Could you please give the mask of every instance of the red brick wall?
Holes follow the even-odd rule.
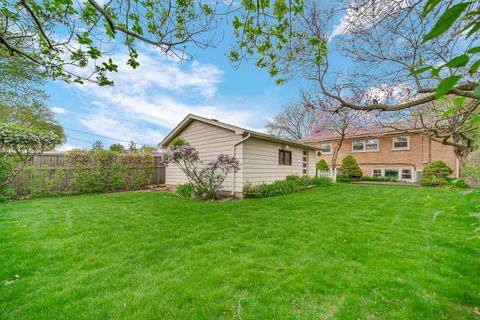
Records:
[[[379,151],[366,151],[358,152],[352,151],[352,140],[358,139],[348,139],[344,140],[337,159],[337,167],[339,167],[343,158],[350,154],[354,156],[362,169],[364,175],[372,176],[372,168],[409,168],[417,170],[422,170],[430,161],[437,160],[442,160],[450,167],[454,170],[453,176],[457,175],[456,158],[453,148],[432,140],[425,136],[420,134],[410,134],[410,146],[409,150],[393,150],[393,137],[398,136],[405,136],[403,134],[379,137]],[[332,151],[338,143],[338,139],[334,141],[318,142],[311,142],[310,144],[320,147],[322,143],[332,143]],[[317,161],[324,158],[330,166],[332,155],[330,154],[317,156]]]

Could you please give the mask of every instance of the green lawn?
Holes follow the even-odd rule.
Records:
[[[467,215],[474,203],[468,203],[454,190],[390,186],[336,185],[277,198],[215,203],[204,203],[181,199],[166,193],[138,192],[33,200],[0,205],[0,319],[337,319],[477,319],[472,309],[480,306],[480,242],[473,238],[474,220]]]

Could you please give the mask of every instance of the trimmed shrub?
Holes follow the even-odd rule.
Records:
[[[184,183],[186,184],[180,184],[176,186],[176,191],[179,196],[186,198],[192,198],[193,189],[193,185],[189,183]]]
[[[330,178],[326,177],[315,177],[311,179],[312,186],[313,185],[317,187],[323,187],[328,186],[332,184],[332,180]]]
[[[435,160],[437,161],[433,161],[427,165],[424,169],[423,174],[424,177],[429,177],[446,178],[451,174],[453,173],[453,170],[449,167],[441,160]]]
[[[319,160],[316,164],[316,169],[320,171],[329,171],[329,167],[327,163],[324,159]]]
[[[423,171],[423,175],[419,182],[423,186],[433,186],[437,187],[442,186],[449,182],[445,179],[454,171],[449,167],[444,162],[440,160],[435,160],[437,161],[433,161],[426,166]]]
[[[246,184],[243,189],[243,194],[245,198],[261,198],[270,197],[289,194],[299,191],[300,189],[299,185],[293,181],[283,180],[279,181],[276,181],[270,184],[260,184],[258,185]]]
[[[349,155],[343,159],[341,164],[340,171],[343,176],[346,176],[350,178],[361,178],[362,176],[362,172],[356,160],[352,155]]]

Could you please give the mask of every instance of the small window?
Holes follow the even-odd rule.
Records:
[[[393,140],[393,149],[408,149],[409,147],[409,137],[407,136],[402,136],[398,137],[394,137]]]
[[[368,139],[370,140],[366,140],[366,150],[371,150],[369,151],[378,150],[378,139]]]
[[[307,151],[303,151],[303,155],[306,156],[307,155]]]
[[[399,170],[397,169],[385,169],[384,172],[384,176],[387,177],[397,178],[398,180],[399,174]]]
[[[406,179],[411,180],[412,178],[412,173],[411,169],[402,169],[402,173],[401,177],[402,179]]]
[[[291,162],[292,157],[291,156],[291,151],[279,150],[279,165],[289,165],[293,164]]]
[[[380,169],[373,169],[373,173],[372,171],[374,177],[381,177],[382,175],[382,170]]]
[[[303,169],[303,175],[306,175],[307,174],[307,170],[305,169]]]
[[[352,143],[352,150],[355,151],[363,151],[364,149],[364,140],[354,140]]]
[[[328,143],[329,144],[322,144],[320,148],[321,152],[321,153],[326,154],[331,153],[332,151],[332,144]]]

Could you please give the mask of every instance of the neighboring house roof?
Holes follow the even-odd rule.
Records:
[[[229,124],[221,122],[215,119],[210,119],[206,118],[196,115],[192,114],[188,114],[159,144],[160,147],[166,148],[173,139],[185,128],[193,121],[198,121],[222,128],[235,132],[235,134],[241,135],[245,137],[254,138],[275,142],[282,143],[303,148],[305,149],[318,150],[318,148],[304,143],[282,138],[275,136],[243,128]]]
[[[418,132],[421,130],[415,129],[414,125],[407,121],[406,121],[396,123],[390,127],[380,125],[376,125],[366,126],[358,128],[349,128],[346,130],[345,139],[368,137],[377,137],[381,136],[408,132],[409,133]],[[306,137],[301,140],[303,142],[316,142],[336,140],[342,138],[339,132],[335,130],[323,130],[314,133]]]

